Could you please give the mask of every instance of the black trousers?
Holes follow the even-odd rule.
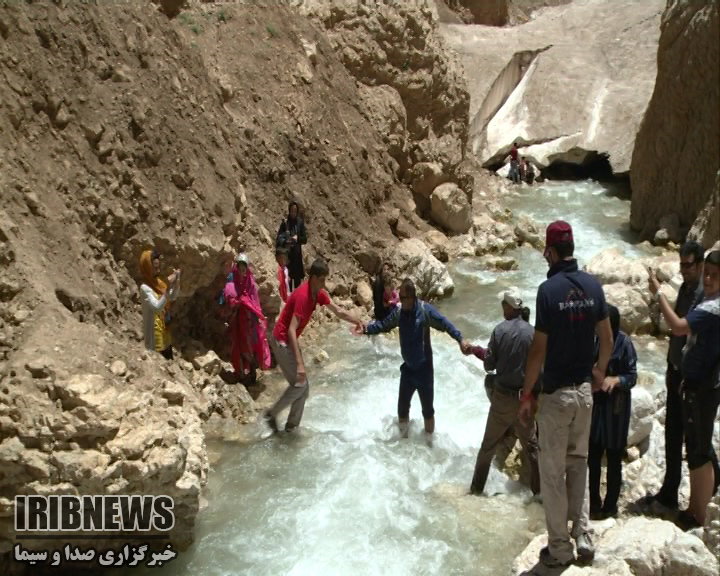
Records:
[[[666,469],[663,484],[656,498],[663,504],[670,507],[677,507],[679,487],[682,479],[682,451],[685,438],[683,411],[683,400],[679,390],[682,379],[681,373],[669,365],[666,375],[667,401],[666,406],[665,431]],[[715,479],[716,487],[720,482],[720,466],[713,450],[711,458],[715,472]]]
[[[588,456],[589,480],[590,512],[601,511],[612,512],[617,508],[622,482],[622,460],[625,449],[606,449],[590,440]],[[606,454],[607,468],[607,490],[604,504],[600,495],[601,465],[603,454]]]

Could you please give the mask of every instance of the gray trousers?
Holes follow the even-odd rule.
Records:
[[[480,494],[484,490],[493,457],[504,442],[508,432],[513,431],[513,445],[515,436],[520,440],[522,448],[521,456],[524,468],[530,471],[530,483],[534,494],[540,493],[540,484],[538,466],[538,448],[533,421],[530,426],[525,426],[518,418],[520,403],[518,396],[511,396],[503,394],[494,389],[490,394],[491,406],[486,425],[483,441],[477,457],[475,470],[471,485],[471,493]]]
[[[292,430],[299,425],[303,415],[305,403],[309,395],[309,383],[307,379],[300,383],[296,383],[297,369],[297,364],[292,350],[286,343],[277,342],[271,334],[268,339],[271,348],[288,384],[286,390],[270,409],[269,414],[275,418],[287,407],[291,406],[285,429]]]
[[[539,462],[541,489],[548,533],[548,546],[553,557],[562,562],[574,559],[574,553],[568,530],[568,521],[572,522],[572,537],[576,538],[588,531],[589,499],[587,463],[593,401],[590,383],[560,389],[551,394],[541,394],[537,419],[539,430]]]

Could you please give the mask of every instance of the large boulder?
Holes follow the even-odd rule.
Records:
[[[718,2],[678,1],[668,3],[662,17],[661,32],[657,54],[657,77],[653,94],[635,142],[630,173],[632,196],[630,225],[648,239],[652,238],[659,227],[659,219],[669,213],[677,214],[682,232],[686,232],[706,205],[713,191],[720,161],[720,56]],[[714,233],[719,234],[720,224]]]
[[[603,286],[605,293],[607,302],[617,307],[619,311],[621,320],[621,329],[628,334],[641,333],[649,333],[653,332],[655,325],[650,313],[649,298],[649,294],[645,294],[640,290],[633,286],[622,283],[614,283]]]
[[[430,198],[431,204],[431,218],[440,225],[451,233],[460,234],[466,233],[472,225],[471,206],[466,195],[456,184],[451,183],[447,183],[439,186],[434,190]]]
[[[585,265],[585,270],[595,276],[603,285],[608,303],[615,305],[619,309],[621,317],[621,328],[628,333],[653,333],[657,331],[667,332],[667,326],[656,304],[652,304],[648,284],[648,267],[653,268],[662,284],[661,290],[672,304],[683,279],[680,274],[677,253],[667,253],[657,256],[638,259],[627,258],[619,248],[611,248],[598,253]]]
[[[596,525],[596,555],[592,566],[583,567],[573,566],[562,573],[566,576],[604,576],[608,575],[629,576],[717,576],[719,568],[718,561],[697,537],[683,532],[673,524],[664,520],[633,517],[628,520],[616,522],[612,519]],[[547,534],[535,538],[513,564],[511,572],[514,576],[533,573],[531,569],[538,561],[540,549],[547,544]]]
[[[389,257],[396,275],[400,278],[409,277],[415,282],[419,298],[443,298],[451,295],[454,290],[454,284],[444,264],[434,257],[430,249],[418,238],[402,240],[392,251]]]
[[[515,140],[523,146],[521,152],[537,165],[544,167],[556,162],[584,165],[604,162],[601,157],[605,155],[615,175],[629,172],[635,136],[653,90],[660,18],[665,2],[661,0],[617,4],[591,0],[543,10],[529,23],[514,28],[444,25],[443,31],[451,46],[461,55],[468,78],[471,120],[468,147],[486,167],[499,168]]]
[[[629,446],[635,446],[639,444],[651,434],[653,428],[653,424],[656,407],[653,396],[646,390],[637,386],[632,390],[631,401],[631,414],[630,427],[627,444]]]

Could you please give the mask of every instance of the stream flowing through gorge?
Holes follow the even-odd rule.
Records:
[[[418,397],[412,401],[410,439],[400,440],[395,424],[400,359],[397,335],[355,339],[343,325],[322,345],[331,359],[323,366],[309,365],[311,391],[300,434],[275,436],[247,444],[229,443],[208,446],[220,456],[210,471],[206,495],[210,505],[199,515],[195,545],[154,574],[185,576],[372,575],[500,575],[508,573],[510,564],[535,534],[544,531],[544,515],[528,489],[493,468],[485,491],[493,497],[474,497],[467,494],[489,407],[483,386],[484,372],[480,360],[462,356],[456,343],[445,335],[434,333],[436,434],[431,447],[424,438]],[[525,213],[543,227],[556,218],[566,218],[574,227],[577,255],[581,266],[602,249],[619,246],[632,258],[647,255],[634,241],[628,227],[629,199],[599,183],[587,182],[553,182],[515,189],[505,204],[518,216]],[[483,269],[474,259],[455,261],[449,267],[457,289],[452,297],[438,306],[471,342],[486,344],[493,327],[502,319],[498,296],[510,286],[518,287],[534,315],[536,289],[548,270],[542,254],[526,245],[512,252],[520,267],[507,273]],[[636,341],[641,370],[663,374],[664,352],[651,338]]]

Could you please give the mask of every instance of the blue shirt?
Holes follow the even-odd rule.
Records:
[[[578,269],[577,261],[573,259],[557,262],[548,273],[548,279],[540,285],[537,296],[535,329],[547,335],[547,345],[542,392],[551,393],[560,388],[573,384],[592,381],[592,368],[595,362],[595,329],[598,322],[608,317],[607,306],[602,287],[596,278]]]
[[[447,333],[458,342],[462,342],[462,336],[459,330],[433,306],[417,299],[414,309],[409,311],[403,311],[401,306],[396,308],[382,321],[375,321],[368,325],[366,331],[369,336],[390,331],[399,326],[402,359],[410,370],[419,370],[425,368],[432,360],[432,349],[430,344],[429,327]]]
[[[720,361],[720,295],[710,299],[706,299],[695,307],[686,317],[691,333],[684,351],[681,368],[683,377],[691,387],[694,382],[704,382],[710,378]],[[714,388],[718,382],[712,382]]]

